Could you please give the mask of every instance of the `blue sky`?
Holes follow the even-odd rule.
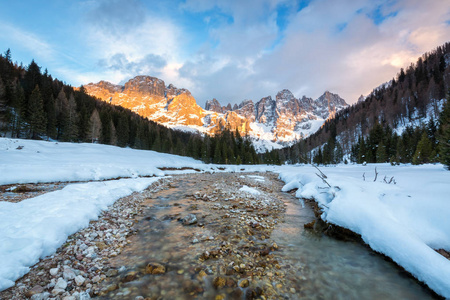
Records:
[[[240,102],[245,99],[257,100],[268,95],[275,96],[280,89],[289,88],[296,97],[307,96],[317,98],[326,90],[339,94],[350,103],[355,102],[359,95],[369,93],[373,88],[394,77],[401,67],[407,66],[422,54],[450,40],[450,0],[300,0],[296,1],[274,0],[221,1],[217,0],[154,1],[136,0],[40,0],[0,1],[0,52],[11,49],[13,60],[26,65],[33,59],[55,77],[74,86],[105,80],[115,83],[123,83],[136,75],[149,75],[158,77],[169,83],[189,89],[201,106],[209,99],[216,98],[223,104]]]

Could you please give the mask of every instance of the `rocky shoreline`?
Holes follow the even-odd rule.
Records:
[[[0,292],[0,299],[69,300],[84,300],[93,298],[145,300],[162,299],[280,299],[301,298],[304,292],[303,288],[308,280],[301,274],[307,270],[290,256],[274,237],[274,230],[285,222],[287,195],[279,193],[283,184],[271,173],[217,173],[178,175],[162,178],[143,191],[118,200],[86,228],[69,237],[53,256],[43,259],[31,269],[29,273],[17,280],[15,286]],[[305,199],[316,218],[303,226],[319,235],[324,234],[343,240],[364,244],[359,236],[342,228],[321,222],[319,208],[316,203]],[[39,193],[60,188],[66,183],[56,185],[26,186],[25,190]],[[30,196],[25,192],[2,201],[18,202]],[[147,252],[141,253],[139,248],[147,248]]]
[[[42,300],[46,299],[65,300],[85,300],[99,292],[98,283],[107,277],[117,274],[117,270],[109,269],[108,262],[110,258],[118,255],[129,242],[128,237],[135,233],[134,225],[136,216],[142,213],[143,208],[141,204],[147,197],[163,188],[169,184],[170,178],[164,178],[152,184],[144,191],[117,200],[108,210],[103,212],[96,221],[91,221],[88,227],[81,230],[68,238],[65,244],[59,248],[53,256],[43,259],[38,263],[25,275],[16,281],[16,285],[0,293],[0,299],[25,299]],[[18,194],[13,202],[25,199],[28,196]]]

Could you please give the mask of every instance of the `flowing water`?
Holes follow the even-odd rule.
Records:
[[[148,210],[136,226],[140,230],[132,239],[132,243],[117,257],[112,259],[112,267],[119,269],[119,276],[105,279],[102,299],[134,299],[139,295],[153,299],[259,299],[262,295],[268,299],[433,299],[433,295],[393,263],[388,261],[365,246],[355,242],[344,242],[304,229],[303,225],[315,219],[311,207],[304,207],[290,194],[280,192],[282,185],[271,175],[262,180],[235,174],[199,174],[175,177],[172,186],[155,194],[145,202]],[[234,222],[224,218],[224,210],[217,210],[217,200],[201,201],[192,197],[196,193],[215,193],[214,186],[219,181],[231,187],[254,184],[255,188],[260,190],[270,185],[274,198],[284,201],[286,210],[283,218],[277,219],[277,215],[267,216],[279,221],[269,238],[252,236],[241,239],[233,228]],[[270,255],[253,259],[251,254],[245,258],[243,252],[229,250],[224,246],[228,241],[236,249],[262,249],[275,241],[279,250],[273,250]],[[267,271],[261,276],[256,276],[257,271],[228,272],[235,261],[242,261],[254,268],[267,259]],[[145,270],[149,262],[164,266],[166,271],[160,275],[149,274]],[[226,249],[213,259],[202,260],[202,253],[215,247]],[[198,217],[197,225],[183,226],[178,219],[192,213]],[[244,283],[246,279],[250,279],[250,285]],[[224,278],[223,286],[218,278]]]
[[[431,293],[408,274],[393,263],[384,259],[384,257],[374,252],[367,247],[357,242],[342,241],[304,229],[303,225],[311,221],[315,217],[310,207],[303,207],[298,201],[286,196],[287,209],[284,223],[274,231],[273,237],[279,245],[285,245],[285,249],[280,255],[287,260],[291,260],[300,275],[296,281],[301,290],[299,295],[307,299],[433,299]]]

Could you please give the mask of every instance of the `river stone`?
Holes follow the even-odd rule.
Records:
[[[240,283],[239,281],[239,285],[241,288],[245,288],[249,286],[249,280],[247,279],[243,279]]]
[[[52,291],[52,294],[56,296],[57,295],[64,293],[65,291],[64,289],[56,288],[55,287]]]
[[[25,296],[29,298],[34,295],[37,294],[43,293],[44,289],[42,286],[36,285],[25,293]]]
[[[32,298],[29,299],[34,300],[45,300],[49,298],[50,297],[50,293],[48,292],[43,292],[45,293],[36,294],[30,297]]]
[[[79,295],[79,299],[77,300],[87,300],[91,299],[89,292],[85,291],[86,292],[81,292]]]
[[[62,278],[59,278],[57,282],[56,283],[54,288],[56,289],[60,289],[65,290],[67,286],[67,282]]]
[[[50,271],[49,271],[52,276],[56,276],[58,274],[59,268],[51,268]]]
[[[188,226],[188,225],[192,225],[197,223],[197,218],[195,214],[189,214],[187,215],[183,218],[181,220],[183,225]]]
[[[146,267],[145,272],[147,274],[157,275],[164,274],[166,271],[166,267],[158,263],[148,263]]]
[[[63,276],[65,280],[70,280],[74,279],[76,275],[74,271],[69,267],[68,266],[64,266]]]
[[[218,276],[213,279],[213,284],[214,288],[219,289],[223,288],[226,284],[226,279],[223,277]]]
[[[126,274],[122,280],[124,282],[129,282],[135,280],[137,275],[137,272],[133,271],[131,271]]]
[[[106,276],[108,277],[112,277],[117,275],[118,274],[118,270],[116,269],[111,269],[107,271]]]
[[[83,285],[84,281],[85,283],[85,278],[83,276],[79,275],[75,277],[75,282],[77,286],[79,286]]]

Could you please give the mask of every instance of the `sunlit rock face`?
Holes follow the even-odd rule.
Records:
[[[185,126],[194,128],[203,133],[212,134],[219,132],[225,129],[234,130],[238,130],[245,135],[249,130],[249,122],[243,117],[232,111],[230,103],[228,107],[206,110],[197,105],[196,100],[187,89],[179,89],[170,83],[166,88],[164,81],[155,77],[145,76],[137,76],[131,79],[123,86],[115,85],[105,81],[101,81],[95,84],[91,83],[84,86],[87,93],[109,103],[127,108],[146,118],[164,125],[168,127],[174,127],[181,130],[186,129]]]
[[[170,83],[167,87],[163,80],[149,76],[136,76],[122,86],[103,81],[88,84],[84,86],[87,93],[109,103],[127,108],[146,118],[175,129],[192,131],[194,129],[202,133],[213,135],[227,129],[233,131],[237,130],[243,135],[248,135],[254,142],[258,151],[262,152],[273,147],[278,148],[289,145],[300,139],[304,138],[317,131],[323,124],[327,118],[333,117],[340,110],[348,106],[346,102],[336,94],[326,92],[316,100],[307,97],[297,98],[287,89],[278,92],[274,100],[271,96],[263,98],[255,103],[251,100],[245,100],[239,104],[222,106],[217,99],[208,100],[204,109],[197,105],[196,100],[187,89],[179,89]]]

